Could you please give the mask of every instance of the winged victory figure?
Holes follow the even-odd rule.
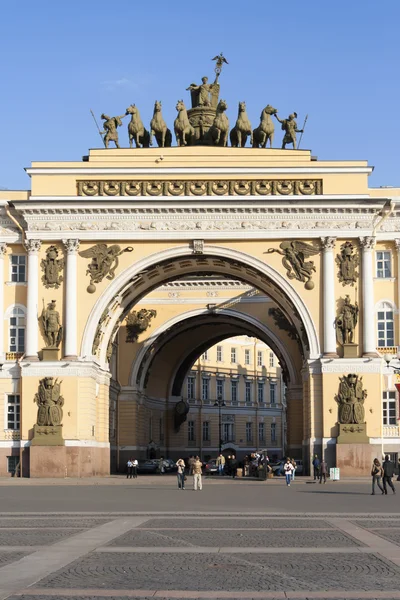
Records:
[[[133,247],[128,247],[122,250],[120,246],[116,244],[109,246],[106,244],[101,243],[78,253],[84,258],[90,258],[92,259],[88,266],[86,273],[89,274],[91,282],[88,291],[95,291],[94,283],[100,283],[105,277],[110,280],[114,278],[116,269],[117,269],[119,263],[118,258],[123,252],[133,252]]]
[[[301,241],[295,240],[293,241],[285,241],[281,243],[279,249],[270,248],[266,253],[271,253],[276,252],[283,256],[282,263],[285,268],[289,279],[295,279],[302,282],[306,282],[305,285],[306,289],[310,290],[314,288],[314,284],[312,281],[312,273],[317,271],[313,261],[306,261],[307,258],[318,253],[320,249],[316,247]]]

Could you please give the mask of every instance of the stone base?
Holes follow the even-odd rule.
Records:
[[[89,477],[104,477],[110,475],[110,448],[66,446],[30,446],[30,468],[29,476],[32,478],[55,478],[76,477],[80,478]]]
[[[194,144],[201,145],[204,141],[204,134],[208,131],[214,120],[216,115],[216,110],[211,107],[198,107],[190,109],[187,111],[190,123],[194,129],[195,135]]]
[[[345,343],[344,345],[343,343],[343,358],[349,359],[354,358],[358,358],[358,344],[349,343]]]
[[[366,423],[362,423],[360,424],[339,424],[339,433],[337,439],[337,444],[369,444],[369,438],[366,431]]]
[[[380,446],[377,446],[365,443],[344,443],[336,445],[336,465],[340,470],[340,477],[353,477],[370,476],[372,463],[375,457],[376,458],[380,459],[381,453]]]
[[[59,359],[59,349],[57,348],[43,348],[41,351],[40,356],[40,360],[45,361],[58,361]]]
[[[64,441],[62,435],[62,425],[56,426],[40,426],[35,424],[33,428],[33,437],[31,441],[31,446],[64,446]]]

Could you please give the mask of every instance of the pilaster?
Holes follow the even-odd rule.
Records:
[[[28,276],[27,299],[26,339],[25,352],[25,360],[38,360],[38,297],[39,275],[39,253],[41,246],[41,241],[34,239],[24,241],[24,246],[28,254]]]
[[[323,304],[324,326],[324,345],[323,349],[325,357],[337,358],[336,346],[335,319],[335,268],[334,253],[336,237],[326,237],[321,239],[323,250]]]
[[[375,334],[374,294],[373,281],[373,251],[376,241],[376,237],[360,237],[360,244],[362,248],[362,291],[363,311],[362,315],[363,319],[363,356],[368,356],[373,357],[377,356]]]
[[[65,294],[65,330],[64,337],[65,341],[64,350],[64,357],[70,360],[76,359],[78,353],[77,346],[77,254],[80,243],[78,239],[65,239],[63,242],[67,256],[66,261]]]
[[[3,242],[0,242],[0,359],[3,363],[5,359],[4,340],[4,258],[7,252],[7,244]]]

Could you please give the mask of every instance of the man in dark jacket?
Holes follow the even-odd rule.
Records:
[[[312,464],[314,469],[314,480],[315,482],[318,478],[319,480],[320,465],[320,461],[317,454],[315,454]]]
[[[393,474],[394,476],[395,467],[394,463],[390,460],[388,455],[386,455],[385,460],[382,466],[383,470],[383,482],[384,494],[388,495],[387,494],[387,484],[390,486],[394,494],[396,493],[392,480]]]
[[[232,455],[230,463],[230,471],[232,478],[235,478],[237,474],[238,461],[236,459],[235,455]]]

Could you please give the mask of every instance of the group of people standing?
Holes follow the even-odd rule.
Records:
[[[317,454],[315,454],[312,462],[314,474],[314,481],[320,480],[319,481],[320,485],[321,484],[323,479],[323,481],[325,485],[326,481],[328,469],[326,461],[323,458],[320,460]]]
[[[199,456],[191,456],[189,459],[189,475],[193,476],[193,487],[194,491],[202,491],[202,463]],[[178,489],[185,490],[185,483],[187,480],[185,469],[186,465],[184,460],[180,458],[176,463],[178,469],[177,473]]]
[[[221,452],[216,460],[216,465],[218,469],[218,474],[222,476],[223,475],[230,476],[233,478],[237,477],[238,462],[235,455],[228,455],[225,459],[225,457]]]
[[[374,459],[371,470],[372,482],[372,494],[370,495],[375,495],[375,484],[377,485],[383,495],[387,495],[387,485],[392,489],[393,494],[397,493],[396,492],[393,483],[392,479],[395,474],[395,470],[396,468],[394,462],[391,461],[389,455],[385,455],[385,460],[381,466],[381,464],[378,458]],[[400,481],[400,470],[398,475],[397,480]],[[400,459],[399,461],[399,469],[400,467]],[[383,483],[383,488],[381,483],[381,482]]]
[[[132,458],[127,461],[127,478],[137,478],[137,474],[138,460],[136,459],[132,459]]]

